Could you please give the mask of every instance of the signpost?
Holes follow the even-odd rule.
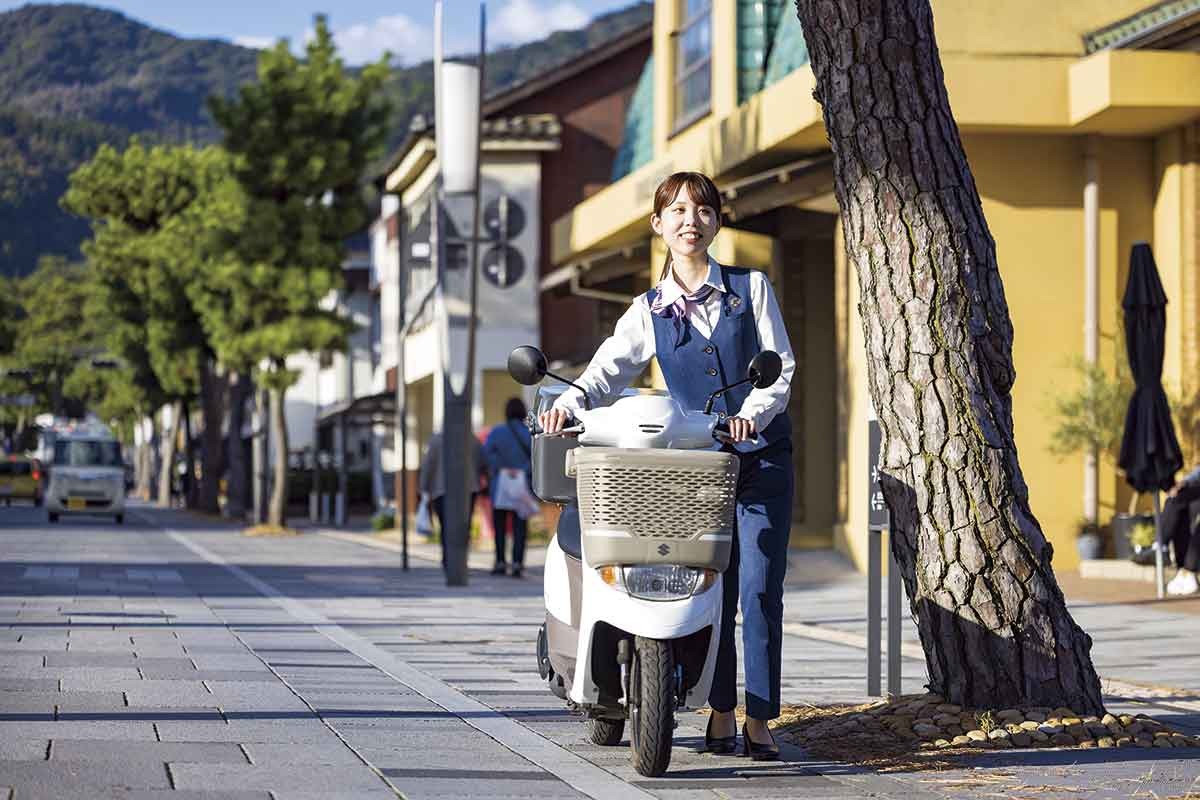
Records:
[[[882,435],[878,420],[873,416],[868,422],[868,601],[868,643],[867,695],[881,696],[882,581],[883,533],[893,527],[889,511],[884,498],[879,467]],[[887,662],[888,695],[901,694],[901,644],[902,594],[899,567],[889,553],[887,584],[888,601]]]

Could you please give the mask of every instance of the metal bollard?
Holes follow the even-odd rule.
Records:
[[[868,557],[867,648],[868,652],[867,677],[867,696],[882,696],[882,596],[883,528],[871,526],[868,543]],[[902,650],[901,629],[903,594],[899,568],[889,553],[888,558],[889,568],[887,582],[887,683],[888,695],[901,695],[902,665]]]

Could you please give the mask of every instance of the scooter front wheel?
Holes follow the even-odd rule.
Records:
[[[665,773],[670,763],[674,726],[675,694],[675,672],[674,655],[669,642],[636,636],[630,683],[630,709],[632,761],[635,770],[643,776],[658,777]]]

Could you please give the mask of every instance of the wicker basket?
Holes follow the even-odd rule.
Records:
[[[728,563],[733,534],[738,462],[733,454],[705,451],[582,447],[574,450],[571,468],[576,476],[584,552],[590,565],[656,563],[686,564],[723,570]]]

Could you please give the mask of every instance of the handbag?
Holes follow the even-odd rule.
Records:
[[[416,510],[415,527],[417,533],[424,536],[432,536],[433,530],[428,498],[429,497],[422,493]]]
[[[516,468],[500,468],[497,474],[497,485],[493,505],[496,509],[513,511],[524,520],[540,511],[540,504],[529,491],[527,478],[524,471]]]

